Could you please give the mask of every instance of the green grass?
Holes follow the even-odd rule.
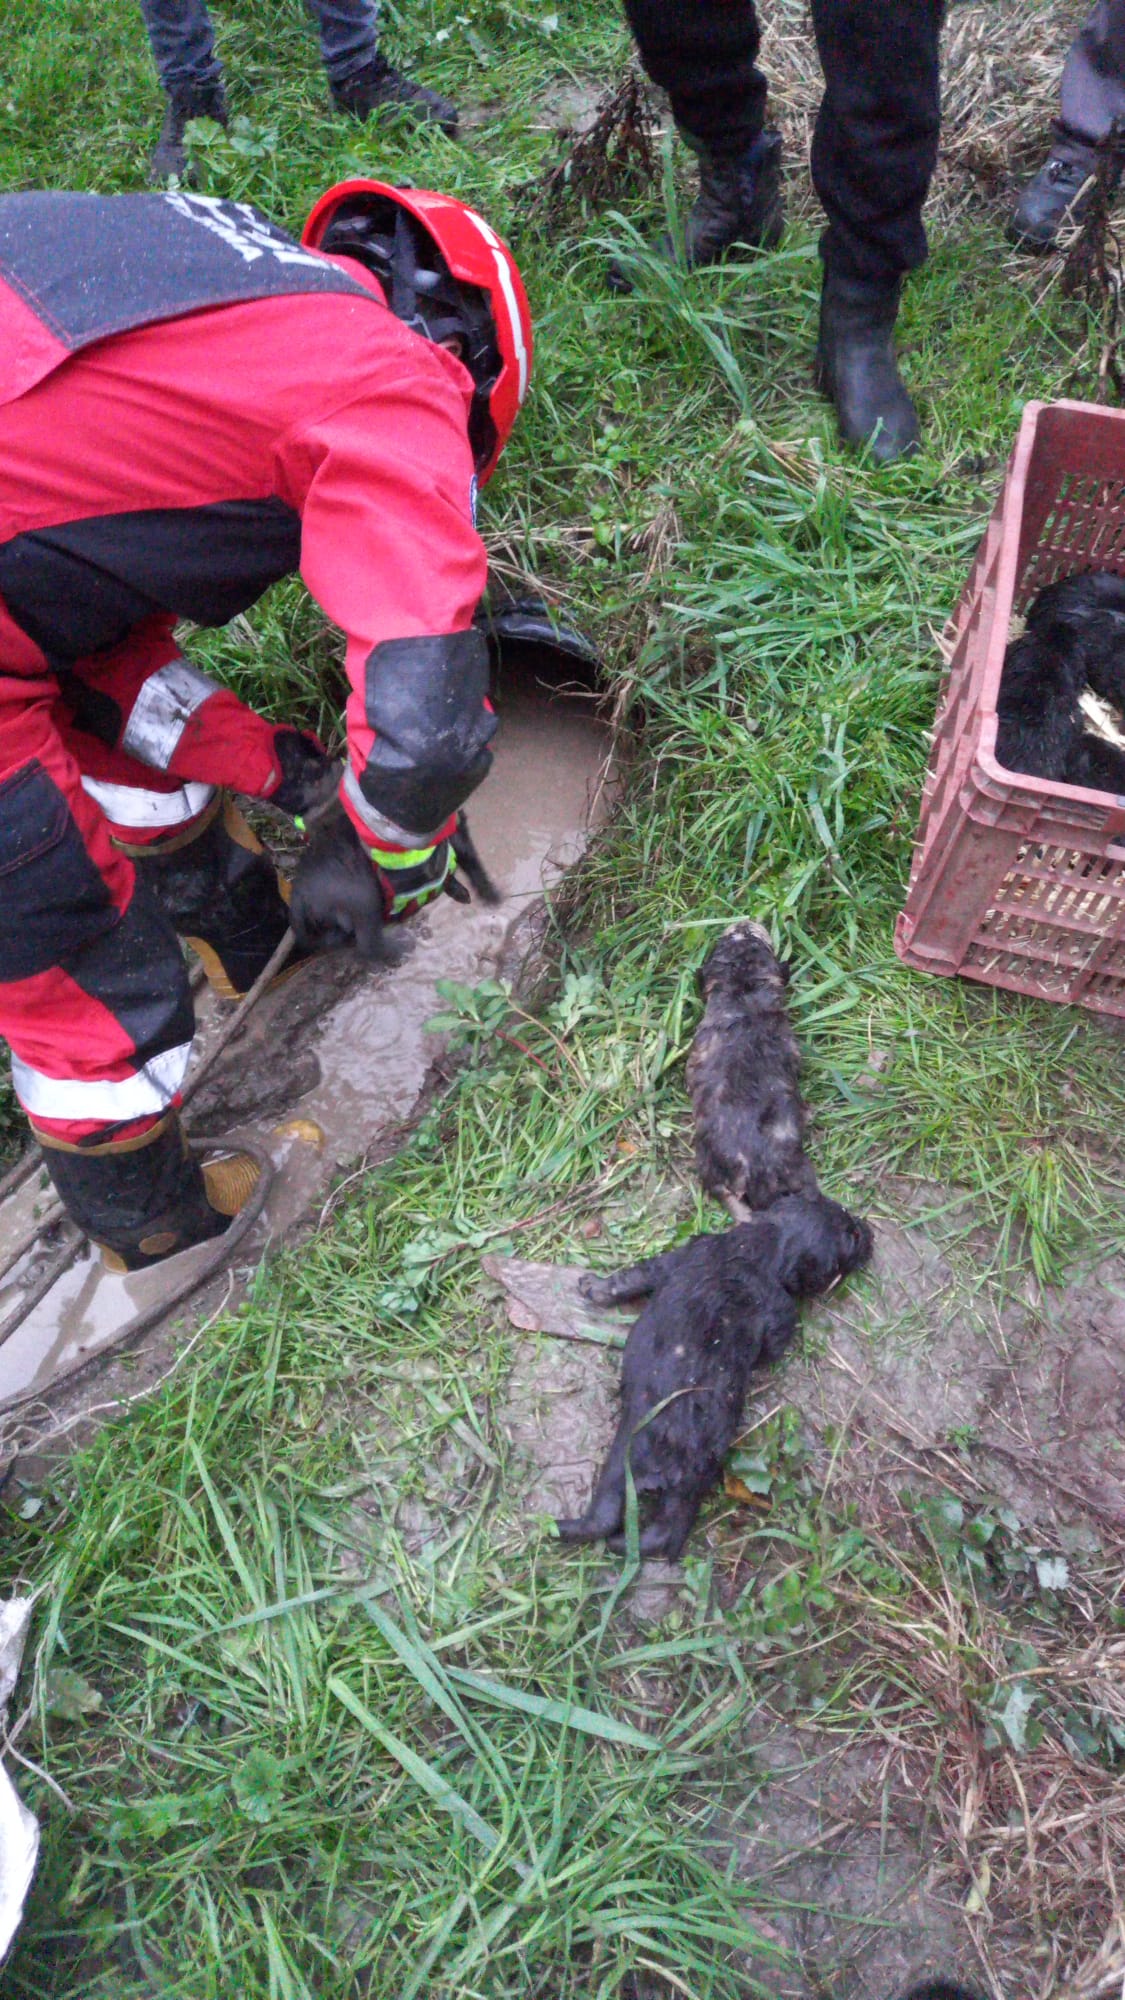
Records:
[[[857,1588],[892,1618],[902,1575],[812,1490],[776,1441],[770,1535],[790,1536],[790,1572],[717,1609],[708,1547],[697,1540],[683,1603],[649,1639],[622,1626],[615,1575],[521,1519],[498,1425],[511,1341],[477,1274],[483,1240],[571,1260],[590,1254],[580,1224],[596,1209],[605,1261],[660,1239],[646,1206],[652,1171],[682,1171],[686,1128],[681,1059],[695,1020],[694,969],[717,927],[741,911],[769,921],[796,961],[793,1001],[825,1181],[859,1205],[894,1207],[893,1176],[944,1185],[990,1230],[998,1290],[1122,1244],[1117,1156],[1125,1088],[1107,1031],[1075,1014],[907,973],[892,954],[939,675],[933,635],[956,600],[1026,396],[1089,390],[1074,361],[1087,330],[1078,308],[1012,276],[992,213],[972,214],[908,290],[901,340],[926,423],[926,450],[911,466],[878,476],[841,456],[808,376],[819,272],[812,235],[796,228],[775,256],[685,283],[643,258],[632,299],[607,295],[603,258],[655,224],[683,169],[630,213],[573,218],[552,240],[528,221],[520,190],[551,153],[539,106],[554,87],[615,69],[629,49],[613,0],[548,13],[450,0],[388,12],[388,44],[439,89],[493,108],[468,143],[330,119],[314,41],[294,0],[247,0],[218,14],[243,134],[204,155],[207,188],[252,197],[296,229],[325,183],[356,171],[436,183],[475,201],[516,242],[537,318],[536,389],[483,512],[493,546],[559,585],[599,639],[639,734],[620,811],[554,914],[551,1038],[522,1025],[544,1068],[490,1042],[396,1160],[374,1174],[311,1245],[273,1261],[245,1308],[211,1328],[164,1391],[114,1424],[31,1495],[7,1488],[8,1577],[40,1589],[21,1751],[51,1776],[20,1779],[44,1824],[44,1858],[22,1944],[0,1980],[5,2000],[424,1995],[457,2000],[745,1994],[770,1965],[753,1947],[754,1885],[726,1879],[709,1814],[748,1795],[740,1721],[761,1680],[854,1728],[865,1712],[928,1714],[926,1687],[898,1664],[884,1691],[846,1660]],[[135,10],[78,0],[9,0],[0,119],[0,186],[137,187],[160,111]],[[339,709],[338,646],[296,587],[284,586],[231,632],[198,638],[198,654],[271,712],[330,722]],[[833,1680],[785,1669],[814,1622],[841,1638]],[[394,1525],[404,1499],[431,1522],[420,1541]],[[674,1227],[698,1226],[701,1204],[685,1191]],[[98,1697],[82,1713],[64,1667]]]

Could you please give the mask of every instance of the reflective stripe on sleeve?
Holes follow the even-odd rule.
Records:
[[[374,838],[396,848],[412,849],[432,847],[440,829],[428,831],[414,831],[405,829],[388,820],[373,807],[362,792],[358,779],[349,762],[343,781],[343,791],[357,816]]]
[[[153,769],[167,770],[178,747],[185,728],[192,715],[214,694],[220,691],[217,683],[181,656],[151,674],[143,684],[135,701],[121,740],[122,748]]]
[[[166,1111],[182,1085],[192,1047],[191,1041],[156,1055],[130,1077],[117,1081],[88,1081],[72,1078],[54,1078],[39,1071],[12,1054],[12,1082],[22,1107],[31,1118],[119,1123]]]
[[[175,791],[163,793],[98,780],[82,775],[81,786],[115,825],[131,829],[164,828],[186,824],[200,815],[214,797],[216,787],[202,782],[189,782]]]

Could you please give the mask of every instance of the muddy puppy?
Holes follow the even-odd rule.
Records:
[[[784,1196],[768,1211],[719,1235],[698,1235],[683,1246],[610,1277],[585,1279],[581,1288],[595,1305],[613,1305],[648,1295],[648,1302],[629,1333],[622,1358],[620,1424],[585,1516],[558,1521],[560,1539],[576,1542],[607,1538],[613,1548],[623,1547],[627,1460],[631,1468],[640,1510],[640,1553],[674,1560],[679,1555],[704,1497],[720,1476],[723,1461],[737,1433],[750,1376],[757,1365],[777,1359],[794,1336],[800,1300],[815,1296],[868,1261],[873,1241],[867,1224],[820,1194]]]
[[[400,964],[410,947],[410,936],[401,936],[388,924],[371,887],[371,860],[338,805],[316,824],[294,879],[290,905],[290,920],[300,948],[311,953],[353,947],[366,964],[391,968]],[[461,904],[470,903],[469,882],[482,903],[496,904],[502,899],[479,855],[462,810],[450,843],[458,868],[447,875],[442,888]]]
[[[694,1113],[696,1167],[705,1190],[724,1202],[737,1221],[790,1193],[816,1193],[816,1180],[802,1144],[807,1113],[797,1087],[801,1052],[788,1020],[785,999],[790,967],[777,959],[764,927],[745,919],[725,932],[706,959],[699,976],[706,1007],[687,1062],[686,1077]]]

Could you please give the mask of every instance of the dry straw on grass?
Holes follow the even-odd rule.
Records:
[[[858,1705],[888,1682],[906,1695],[910,1711],[895,1724],[897,1755],[909,1792],[925,1798],[941,1829],[935,1848],[961,1862],[963,1917],[996,2000],[1095,2000],[1125,1993],[1125,1786],[1110,1762],[1080,1754],[1065,1723],[1075,1712],[1097,1719],[1104,1741],[1116,1730],[1125,1741],[1125,1636],[1116,1636],[1113,1613],[1125,1556],[1125,1536],[1104,1537],[1098,1580],[1085,1578],[1070,1630],[1017,1624],[986,1591],[967,1593],[962,1579],[935,1586],[931,1564],[919,1556],[917,1520],[885,1493],[878,1500],[868,1488],[868,1532],[906,1590],[883,1608],[869,1592],[845,1592],[845,1602],[862,1623],[864,1659],[854,1692]],[[981,1705],[1015,1683],[1034,1691],[1041,1736],[1031,1730],[1025,1748],[987,1747]],[[970,1479],[960,1492],[950,1456],[943,1455],[943,1488],[970,1504],[979,1497]],[[1034,1637],[1036,1664],[1012,1670],[1013,1639]]]
[[[1024,0],[984,0],[984,4],[952,6],[948,11],[943,46],[943,125],[941,154],[926,219],[935,231],[947,226],[968,205],[979,205],[982,195],[1006,201],[1021,179],[1043,162],[1050,120],[1057,114],[1060,72],[1070,39],[1091,10],[1084,4],[1034,8]],[[783,131],[791,173],[790,206],[795,215],[815,215],[817,207],[806,169],[812,130],[823,87],[808,10],[803,0],[777,0],[762,8],[763,39],[760,65],[770,81],[770,117]]]

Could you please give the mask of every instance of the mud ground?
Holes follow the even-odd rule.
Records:
[[[1125,1528],[1125,1264],[1109,1259],[1064,1289],[1007,1292],[997,1277],[997,1245],[958,1190],[899,1182],[884,1186],[872,1265],[864,1277],[807,1314],[798,1343],[780,1367],[762,1376],[747,1405],[746,1431],[779,1406],[799,1411],[812,1477],[865,1520],[877,1512],[880,1489],[940,1490],[942,1470],[955,1469],[960,1488],[1011,1506],[1047,1547],[1099,1547],[1102,1537]],[[782,2000],[888,2000],[928,1974],[983,1982],[963,1909],[973,1881],[940,1837],[911,1761],[873,1732],[860,1737],[791,1724],[765,1681],[760,1705],[740,1725],[741,1803],[723,1800],[711,1824],[720,1848],[755,1885],[754,1922],[795,1954],[797,1972],[750,1966]],[[497,1309],[520,1328],[499,1427],[518,1467],[518,1497],[506,1494],[505,1514],[570,1514],[583,1508],[615,1423],[618,1357],[613,1346],[592,1344],[629,1322],[611,1313],[598,1320],[573,1292],[578,1273],[488,1259]],[[661,1619],[673,1608],[683,1579],[665,1564],[643,1566],[630,1614],[638,1623]],[[738,1509],[722,1498],[711,1503],[693,1537],[694,1554],[717,1553]],[[661,1196],[670,1218],[690,1213],[687,1189],[666,1183]]]

